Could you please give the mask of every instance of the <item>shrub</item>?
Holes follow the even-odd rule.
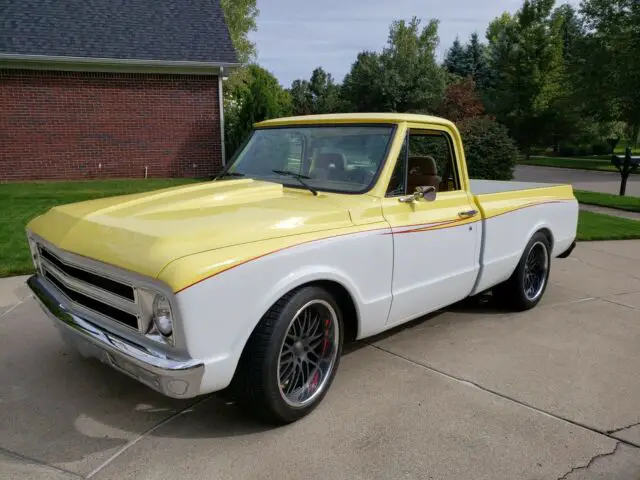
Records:
[[[574,145],[568,144],[563,144],[559,146],[558,152],[560,156],[565,157],[569,157],[576,156],[578,152],[578,147]]]
[[[609,145],[605,142],[597,142],[599,143],[594,143],[592,146],[592,150],[594,155],[604,155],[609,154],[611,150],[610,149]]]
[[[592,154],[592,150],[591,146],[587,145],[583,145],[578,147],[578,155],[581,156],[588,156]]]
[[[514,140],[509,136],[507,128],[503,125],[486,117],[479,117],[462,120],[458,125],[462,137],[465,153],[469,176],[472,178],[498,180],[512,180],[518,153]]]

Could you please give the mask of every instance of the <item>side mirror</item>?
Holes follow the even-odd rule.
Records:
[[[403,203],[411,203],[420,199],[422,199],[428,202],[431,202],[435,200],[437,195],[437,191],[435,187],[431,186],[423,186],[419,187],[416,187],[416,190],[413,194],[405,196],[399,198],[399,201]]]

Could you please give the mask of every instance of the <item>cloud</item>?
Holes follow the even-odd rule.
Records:
[[[522,0],[366,0],[326,0],[319,2],[292,0],[258,0],[259,15],[257,32],[252,32],[251,39],[257,43],[259,63],[273,73],[283,85],[288,87],[295,78],[308,78],[315,67],[321,66],[339,80],[347,73],[358,52],[365,50],[380,51],[386,43],[389,26],[394,19],[408,19],[415,15],[425,22],[432,18],[440,19],[438,57],[442,57],[458,34],[464,42],[475,30],[483,37],[490,21],[505,11],[514,12],[522,5]],[[561,3],[579,4],[579,0],[569,0]]]

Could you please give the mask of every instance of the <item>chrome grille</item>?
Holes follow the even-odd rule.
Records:
[[[62,259],[42,244],[38,244],[38,248],[43,276],[74,304],[79,305],[104,317],[136,330],[140,330],[139,309],[134,288],[130,285],[67,262]]]

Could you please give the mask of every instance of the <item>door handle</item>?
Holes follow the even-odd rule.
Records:
[[[472,217],[478,214],[478,211],[476,210],[469,210],[467,211],[463,211],[458,213],[459,217],[466,218]]]

